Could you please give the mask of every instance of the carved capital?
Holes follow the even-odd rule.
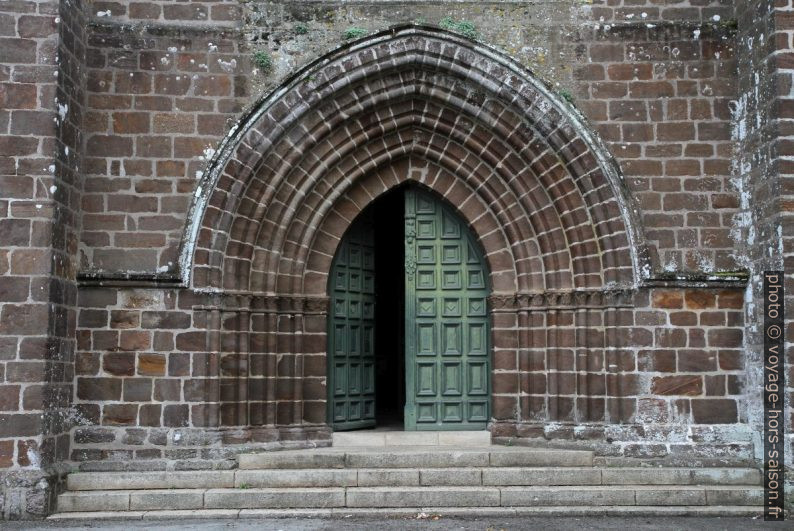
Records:
[[[489,303],[491,307],[494,311],[505,310],[513,310],[517,308],[517,299],[515,294],[496,294],[488,297]]]
[[[621,307],[631,307],[634,293],[630,290],[590,291],[578,290],[571,291],[530,293],[498,294],[489,296],[489,301],[493,311],[542,311],[548,309],[591,309]]]

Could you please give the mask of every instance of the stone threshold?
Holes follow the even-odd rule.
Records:
[[[491,434],[488,430],[474,431],[409,431],[387,430],[359,430],[348,432],[333,432],[332,437],[332,446],[361,447],[416,446],[453,446],[462,447],[487,446],[491,444]]]

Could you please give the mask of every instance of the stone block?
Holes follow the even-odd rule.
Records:
[[[172,490],[150,490],[134,492],[130,493],[130,510],[178,510],[201,509],[203,506],[203,496],[204,490],[200,489],[176,489]]]
[[[482,484],[482,470],[477,468],[473,469],[465,468],[454,468],[452,469],[429,469],[420,471],[420,484],[424,486],[473,486]]]
[[[123,520],[128,521],[141,520],[145,513],[142,511],[124,511],[120,512],[114,511],[90,511],[86,512],[58,512],[49,516],[47,520],[62,520],[67,521],[74,520],[78,520],[83,522],[96,520],[99,521],[112,521]]]
[[[498,488],[482,487],[372,487],[368,488],[347,488],[347,507],[356,507],[465,507],[469,506],[482,507],[489,507],[499,506],[500,494]]]
[[[147,511],[143,513],[143,519],[148,520],[164,520],[199,519],[233,519],[237,518],[240,511],[236,509],[202,509],[198,510],[163,510]]]
[[[240,469],[267,469],[286,468],[290,469],[313,468],[345,468],[345,453],[323,453],[308,451],[283,451],[252,454],[241,454],[238,459]]]
[[[293,518],[330,518],[334,516],[336,509],[290,509],[286,510],[280,509],[244,509],[239,511],[238,519],[253,519],[282,518],[286,517]]]
[[[519,451],[492,451],[490,454],[490,466],[511,467],[556,466],[592,466],[593,462],[593,453],[588,451],[568,450],[523,450]]]
[[[708,505],[742,505],[747,506],[749,505],[762,506],[764,499],[764,493],[763,489],[759,487],[743,488],[732,486],[721,487],[715,486],[710,486],[705,488],[706,498]]]
[[[529,468],[493,467],[482,470],[482,485],[520,486],[543,485],[601,485],[601,470],[592,468],[580,468],[576,467],[564,468]]]
[[[212,509],[251,509],[284,508],[318,508],[345,507],[345,488],[302,489],[296,488],[294,489],[211,489],[204,493],[205,508]]]
[[[364,446],[385,446],[386,442],[386,436],[385,432],[363,433],[336,432],[332,434],[332,445],[335,447],[345,447],[349,446],[353,447]]]
[[[698,469],[696,468],[691,470],[692,482],[699,485],[748,485],[757,486],[761,484],[762,476],[760,470],[749,468],[710,468]]]
[[[602,483],[605,485],[654,485],[691,484],[691,477],[689,469],[670,468],[606,468],[601,471],[602,477]]]
[[[212,470],[214,471],[175,471],[96,473],[90,472],[70,474],[67,478],[67,488],[71,491],[106,490],[145,489],[179,489],[192,488],[197,489],[220,488],[230,488],[234,486],[234,471]]]
[[[59,512],[113,511],[125,511],[129,510],[130,491],[123,491],[97,491],[75,492],[67,492],[62,494],[58,497],[57,508]]]
[[[380,452],[347,452],[345,463],[347,467],[374,468],[413,468],[430,467],[434,468],[453,467],[480,467],[488,465],[488,451],[470,451],[448,450],[425,451],[421,450],[411,451],[386,451]]]
[[[341,469],[300,469],[296,470],[239,470],[235,473],[234,486],[238,488],[245,485],[249,487],[262,488],[303,487],[334,487],[355,486],[357,482],[357,471]]]
[[[412,446],[425,445],[434,446],[438,444],[438,433],[434,432],[385,432],[385,444],[388,446]]]
[[[695,487],[689,488],[658,488],[652,487],[640,488],[638,487],[635,492],[636,505],[652,505],[656,506],[673,505],[693,506],[698,505],[706,505],[706,495],[704,489]]]
[[[481,431],[462,431],[438,432],[438,444],[442,446],[446,445],[457,446],[488,446],[491,442],[491,432],[485,430]]]
[[[357,484],[361,487],[368,486],[418,486],[420,471],[417,469],[409,468],[407,469],[362,469],[358,470]]]
[[[623,488],[617,487],[606,489],[594,486],[590,487],[502,487],[501,492],[501,505],[509,507],[538,506],[597,506],[634,505],[634,490],[630,488]]]

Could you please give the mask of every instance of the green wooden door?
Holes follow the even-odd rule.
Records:
[[[331,302],[328,336],[329,356],[328,375],[329,405],[328,410],[329,422],[335,430],[347,430],[375,426],[374,336],[375,328],[375,295],[374,278],[375,272],[373,228],[371,214],[365,212],[363,219],[357,220],[342,240],[333,262],[329,287]]]
[[[487,305],[488,288],[484,259],[467,227],[453,210],[432,195],[416,188],[408,188],[405,193],[405,275],[406,297],[405,327],[406,385],[405,430],[466,430],[485,429],[490,414],[489,407],[490,368],[489,343],[490,338]]]

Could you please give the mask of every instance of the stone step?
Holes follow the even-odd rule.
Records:
[[[761,516],[764,510],[759,506],[650,506],[632,505],[628,506],[573,506],[513,507],[432,507],[378,508],[283,509],[212,509],[140,511],[59,512],[49,516],[50,520],[110,521],[117,520],[170,520],[223,518],[234,519],[306,518],[395,517],[416,517],[421,514],[448,517],[492,517],[539,516],[554,517],[561,516],[682,516],[727,517]]]
[[[450,449],[442,446],[413,446],[408,447],[336,447],[317,449],[242,454],[238,457],[239,469],[291,469],[314,468],[414,468],[419,467],[430,468],[475,467],[593,466],[593,451],[520,448],[500,446],[492,446]]]
[[[361,447],[415,446],[444,446],[467,447],[481,447],[491,445],[491,434],[488,430],[474,431],[392,431],[360,430],[352,432],[334,432],[332,438],[332,446]]]
[[[404,487],[400,486],[370,487],[171,489],[96,491],[72,491],[61,494],[58,499],[58,512],[135,511],[222,509],[311,509],[352,508],[512,507],[649,506],[760,506],[763,500],[763,490],[756,486],[729,485],[651,486],[599,486],[550,486],[516,487],[466,486],[448,487]]]
[[[234,487],[234,480],[235,470],[203,470],[199,471],[105,472],[80,472],[72,473],[67,476],[66,489],[70,491],[115,490],[160,489],[194,489],[227,488]]]
[[[761,473],[751,468],[641,468],[556,467],[476,467],[472,468],[389,468],[301,469],[281,470],[271,469],[249,470],[153,472],[90,472],[69,474],[66,487],[70,491],[172,489],[187,489],[315,487],[382,486],[474,486],[619,485],[761,485]]]

